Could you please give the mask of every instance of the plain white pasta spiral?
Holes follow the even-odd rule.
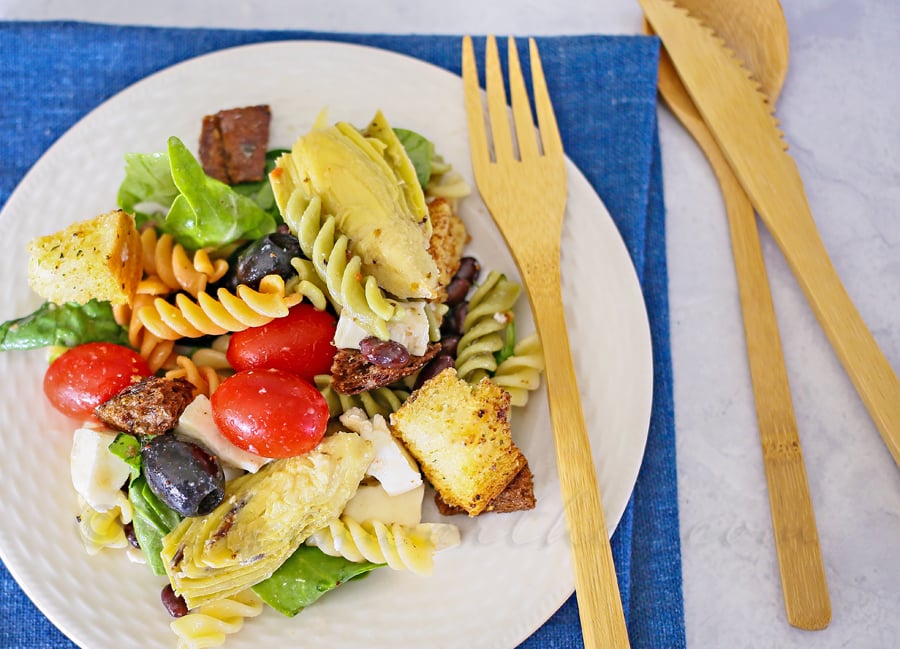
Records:
[[[228,635],[238,632],[243,626],[245,619],[257,616],[262,612],[263,602],[253,591],[248,589],[235,595],[202,605],[194,609],[186,615],[176,619],[169,625],[178,638],[178,649],[204,649],[223,645]]]
[[[132,521],[132,507],[124,493],[120,492],[116,506],[105,512],[99,512],[91,507],[83,498],[79,496],[79,513],[77,517],[78,528],[88,554],[94,555],[104,548],[124,548],[129,545],[124,530],[124,525]]]
[[[331,556],[341,556],[353,562],[368,561],[372,563],[385,564],[395,570],[407,570],[416,574],[426,576],[432,574],[434,566],[434,554],[439,550],[459,544],[459,532],[455,525],[422,523],[415,526],[406,526],[394,523],[390,525],[377,521],[358,522],[347,516],[343,516],[315,533],[306,541]]]
[[[507,390],[511,396],[511,405],[521,407],[527,404],[530,392],[536,390],[540,385],[540,378],[545,366],[541,345],[537,334],[533,334],[516,343],[512,355],[499,364],[491,379],[494,383]]]
[[[335,218],[331,216],[323,217],[321,210],[321,200],[317,195],[308,200],[299,188],[293,191],[287,201],[284,212],[284,219],[297,237],[302,251],[311,261],[316,273],[327,290],[328,296],[338,312],[346,310],[353,319],[368,332],[382,339],[389,339],[387,322],[393,316],[395,304],[386,297],[373,276],[362,274],[362,261],[360,257],[349,253],[349,238],[337,231]],[[295,268],[302,274],[301,268],[295,263]]]

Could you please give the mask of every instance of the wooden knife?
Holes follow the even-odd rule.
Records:
[[[838,357],[864,403],[896,463],[900,467],[900,381],[848,295],[828,255],[812,217],[798,168],[790,155],[766,97],[739,60],[713,31],[670,0],[638,0],[648,21],[662,41],[688,91],[758,213],[782,251]]]

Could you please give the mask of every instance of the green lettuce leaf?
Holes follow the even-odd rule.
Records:
[[[141,443],[135,436],[125,433],[119,433],[108,448],[112,454],[117,456],[124,460],[131,468],[131,481],[137,480],[140,476],[141,466]]]
[[[143,476],[131,481],[129,489],[129,499],[133,508],[133,524],[135,535],[148,563],[155,575],[165,575],[165,568],[160,553],[162,549],[162,540],[181,520],[181,516],[169,508],[158,499],[153,493]]]
[[[393,128],[394,132],[402,144],[414,167],[420,185],[424,188],[430,180],[432,167],[432,161],[434,154],[434,146],[432,142],[416,132],[410,130],[398,128]]]
[[[273,216],[258,206],[252,199],[237,192],[227,185],[206,175],[198,161],[177,137],[170,137],[168,141],[168,155],[173,179],[180,192],[175,198],[166,217],[164,229],[187,248],[194,249],[210,246],[219,247],[243,239],[257,239],[274,231],[277,225]]]
[[[511,320],[505,329],[504,345],[501,349],[494,353],[495,359],[498,365],[515,354],[516,334],[515,324],[513,320]]]
[[[364,575],[381,565],[366,562],[356,563],[341,557],[328,556],[316,547],[302,545],[267,579],[253,586],[253,590],[270,606],[284,615],[290,617],[294,616],[325,594],[347,581]]]
[[[72,303],[60,305],[47,302],[30,315],[3,323],[0,327],[0,351],[33,349],[51,346],[60,346],[71,347],[90,342],[111,342],[124,345],[128,344],[127,333],[123,327],[116,323],[109,303],[93,300],[83,305]]]
[[[156,219],[167,211],[179,192],[172,177],[168,154],[159,152],[150,154],[130,153],[125,155],[125,178],[118,189],[117,202],[120,208],[135,215],[136,222],[139,227],[148,221]],[[157,214],[141,211],[139,207],[146,209],[154,205],[158,206]]]

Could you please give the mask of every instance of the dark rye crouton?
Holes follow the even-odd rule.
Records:
[[[533,475],[527,463],[501,493],[492,500],[482,513],[492,512],[497,513],[508,513],[533,509],[536,505],[536,499],[534,493]],[[461,514],[466,514],[466,509],[449,505],[441,497],[437,492],[434,498],[439,513],[446,516]]]
[[[359,350],[344,348],[338,350],[331,365],[332,388],[342,394],[356,394],[391,384],[416,372],[426,365],[440,350],[442,346],[438,343],[429,344],[423,356],[410,356],[408,363],[399,367],[385,367],[374,364],[367,360]]]
[[[137,436],[153,436],[165,433],[175,427],[181,414],[194,398],[194,386],[186,380],[157,377],[149,377],[131,385],[118,394],[95,409],[95,416],[111,428]]]
[[[230,185],[246,182],[261,181],[264,177],[271,113],[268,105],[255,106],[222,110],[213,115],[208,115],[203,118],[199,147],[200,162],[206,174]]]

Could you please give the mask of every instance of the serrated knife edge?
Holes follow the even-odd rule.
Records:
[[[715,35],[713,31],[670,0],[638,0],[650,25],[662,41],[684,85],[755,208],[780,247],[838,357],[866,406],[896,464],[900,467],[900,381],[846,291],[830,259],[814,222],[797,165],[786,150],[769,103],[738,60]]]
[[[787,193],[809,210],[799,170],[790,154],[768,100],[739,59],[711,29],[670,0],[639,0],[649,23],[662,40],[687,90],[715,137],[756,208],[768,223],[773,200],[782,205]],[[786,183],[790,183],[790,192],[785,192]]]

